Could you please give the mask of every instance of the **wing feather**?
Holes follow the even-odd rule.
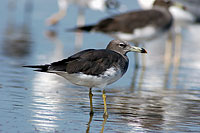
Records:
[[[77,73],[82,73],[90,75],[98,75],[102,73],[108,69],[112,66],[115,65],[120,62],[121,65],[127,66],[127,62],[120,60],[125,57],[123,57],[119,54],[113,51],[109,50],[99,50],[89,49],[91,50],[86,50],[78,53],[68,58],[61,61],[55,62],[50,65],[49,70],[50,71],[62,71],[70,73],[68,74]]]
[[[138,28],[144,27],[149,25],[150,26],[157,26],[164,27],[172,23],[168,22],[173,20],[172,19],[171,15],[169,16],[164,15],[162,12],[156,10],[150,9],[152,10],[147,10],[130,12],[113,16],[109,18],[105,19],[101,21],[96,25],[95,30],[99,31],[108,32],[119,32],[117,31],[128,33],[133,33],[134,30]],[[166,17],[171,17],[171,19],[170,20]]]

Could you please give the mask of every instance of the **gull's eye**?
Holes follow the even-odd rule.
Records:
[[[127,47],[126,46],[126,44],[122,43],[120,43],[119,46],[123,48]]]

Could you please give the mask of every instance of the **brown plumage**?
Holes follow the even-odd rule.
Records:
[[[102,88],[103,92],[102,96],[104,101],[104,116],[108,116],[106,102],[106,97],[104,88],[108,85],[111,84],[119,79],[123,76],[126,71],[128,67],[128,58],[126,55],[127,52],[131,52],[147,53],[145,49],[137,47],[132,46],[126,42],[118,40],[112,40],[108,45],[106,49],[94,50],[96,49],[90,49],[79,52],[73,55],[66,59],[46,65],[30,66],[25,66],[23,67],[37,68],[37,70],[35,71],[54,73],[59,75],[63,77],[72,83],[81,86],[85,86],[90,88],[89,94],[90,102],[90,112],[92,115],[93,111],[92,98],[93,94],[92,93],[92,89],[93,87]]]
[[[114,66],[115,67],[119,67],[121,70],[123,75],[125,73],[128,67],[128,59],[126,55],[126,53],[130,51],[131,46],[125,42],[117,40],[112,40],[109,44],[106,49],[101,49],[97,50],[93,49],[89,49],[81,51],[67,58],[60,61],[54,62],[50,64],[43,65],[29,66],[25,66],[23,67],[38,68],[34,71],[47,72],[52,73],[61,72],[65,72],[69,74],[78,73],[82,73],[84,74],[98,76],[102,74],[108,69]],[[147,51],[142,48],[137,52],[146,53],[146,52]]]
[[[116,38],[121,40],[132,41],[138,43],[142,40],[143,41],[150,40],[152,39],[161,33],[167,31],[172,26],[173,20],[172,16],[168,10],[169,5],[173,4],[162,0],[156,0],[155,4],[153,9],[146,10],[132,11],[116,15],[102,20],[95,24],[91,25],[81,26],[70,30],[73,31],[85,31],[89,32],[92,31],[105,33],[110,35]],[[128,35],[128,37],[124,37],[124,35]],[[142,30],[146,28],[148,28],[146,30]],[[149,27],[150,30],[148,30]],[[135,31],[137,30],[138,32]]]

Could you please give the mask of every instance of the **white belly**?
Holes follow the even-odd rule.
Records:
[[[94,87],[97,88],[105,88],[107,84],[108,85],[118,80],[122,75],[121,70],[119,69],[117,69],[113,67],[108,69],[107,70],[107,71],[102,74],[98,76],[87,75],[82,73],[69,74],[66,72],[53,72],[63,77],[72,83],[76,85],[89,87],[90,88]]]

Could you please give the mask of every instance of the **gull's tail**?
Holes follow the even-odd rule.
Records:
[[[22,66],[24,67],[33,68],[37,68],[33,71],[45,72],[48,72],[48,69],[50,65],[35,65],[33,66],[29,65],[31,66],[27,65],[29,66]]]
[[[83,31],[89,32],[92,31],[94,29],[94,25],[89,25],[85,26],[82,26],[70,29],[65,30],[67,31],[71,31],[69,32],[73,31],[72,32],[76,31],[74,32]]]

